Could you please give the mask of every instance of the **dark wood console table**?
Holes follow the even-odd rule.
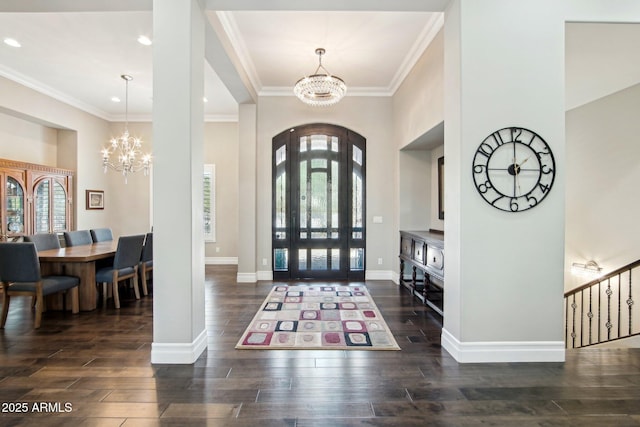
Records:
[[[400,284],[411,290],[412,294],[418,297],[427,305],[442,316],[444,315],[443,308],[444,278],[444,234],[440,232],[428,231],[400,231],[400,269],[399,280]],[[409,277],[405,271],[405,266],[412,266]]]

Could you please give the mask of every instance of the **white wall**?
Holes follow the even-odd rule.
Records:
[[[433,197],[432,196],[432,169],[431,152],[427,150],[399,150],[399,194],[398,198],[399,230],[427,230],[431,221]],[[395,239],[398,243],[397,247],[399,248],[399,234]]]
[[[315,108],[304,105],[295,97],[261,97],[258,106],[257,199],[257,263],[259,271],[269,271],[271,267],[271,173],[272,138],[284,130],[303,124],[314,123],[330,123],[348,128],[360,134],[366,139],[367,197],[367,229],[366,268],[367,272],[382,272],[391,279],[391,270],[397,267],[397,237],[398,223],[395,202],[397,195],[397,146],[392,137],[391,98],[361,97],[347,97],[338,104],[330,108]],[[383,224],[372,224],[372,216],[382,216]],[[382,265],[377,264],[378,257],[383,259]]]
[[[393,104],[393,125],[395,142],[399,148],[405,147],[442,122],[444,118],[444,34],[441,29],[394,95],[392,100]]]
[[[640,230],[637,219],[640,215],[640,192],[637,187],[640,182],[640,145],[636,139],[640,131],[640,84],[567,112],[566,116],[567,136],[566,250],[565,290],[573,289],[589,280],[570,275],[571,262],[583,263],[594,259],[603,269],[603,273],[614,270],[640,258]]]
[[[126,183],[123,174],[109,169],[105,175],[106,183],[105,188],[98,188],[105,191],[105,209],[109,208],[107,212],[95,211],[87,211],[87,215],[90,219],[91,228],[110,227],[115,237],[138,234],[144,234],[150,231],[152,224],[150,216],[151,190],[151,176],[145,176],[142,171],[128,175]],[[128,127],[130,135],[141,139],[143,145],[142,152],[152,154],[153,146],[151,123],[129,122]],[[125,124],[121,122],[110,122],[109,127],[109,138],[120,136],[123,132]],[[84,162],[92,163],[101,170],[99,153],[95,153],[92,157],[83,159]],[[108,140],[103,144],[107,145]]]
[[[437,158],[444,155],[443,140],[425,142],[436,126],[442,123],[444,116],[444,32],[440,30],[392,98],[393,112],[393,129],[395,142],[399,148],[398,159],[399,190],[397,203],[399,207],[399,230],[424,230],[429,229],[444,230],[444,222],[438,219],[438,205]],[[398,241],[397,235],[394,241]]]
[[[5,114],[0,113],[0,158],[50,166],[55,167],[59,167],[57,160],[57,141],[58,137],[56,129]]]
[[[215,208],[216,224],[216,243],[205,243],[205,257],[210,258],[219,258],[225,259],[238,257],[238,225],[239,177],[238,170],[239,164],[238,137],[238,122],[213,122],[205,124],[204,164],[215,164],[216,178],[216,204]]]
[[[564,354],[562,339],[562,308],[564,233],[564,81],[563,64],[564,34],[563,5],[550,0],[518,2],[503,0],[468,1],[453,0],[445,24],[445,160],[445,212],[446,282],[443,346],[460,361],[502,361],[563,360]],[[533,209],[516,214],[497,210],[484,201],[473,184],[471,164],[475,151],[482,140],[496,130],[508,126],[521,126],[536,130],[552,147],[558,168],[553,189],[540,205]],[[544,306],[545,316],[539,315]]]

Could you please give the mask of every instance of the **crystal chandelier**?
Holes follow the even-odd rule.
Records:
[[[151,158],[151,154],[142,154],[142,139],[135,137],[131,137],[128,130],[128,83],[134,78],[129,75],[120,75],[125,82],[125,129],[121,136],[111,139],[109,145],[102,149],[102,162],[105,174],[108,168],[122,173],[127,184],[127,178],[129,174],[143,170],[146,177],[149,173]]]
[[[325,49],[319,48],[314,51],[319,57],[319,65],[312,75],[301,78],[294,86],[294,93],[301,101],[309,105],[316,106],[327,106],[336,104],[343,98],[347,91],[347,87],[343,80],[336,76],[331,76],[322,64],[322,57],[325,53]],[[319,74],[321,68],[324,74]]]

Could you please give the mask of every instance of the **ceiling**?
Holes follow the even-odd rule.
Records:
[[[319,64],[315,49],[321,46],[327,50],[322,63],[330,72],[342,78],[348,85],[348,95],[375,96],[391,96],[444,23],[442,13],[415,11],[318,11],[240,10],[220,12],[207,10],[206,15],[212,26],[233,49],[232,57],[241,64],[253,92],[260,95],[291,96],[293,84],[300,78],[313,72]],[[33,12],[38,8],[18,8],[18,1],[3,0],[16,7],[0,7],[0,40],[10,37],[19,41],[22,47],[16,48],[0,42],[0,75],[13,80],[107,120],[123,120],[124,102],[116,103],[110,99],[115,96],[125,100],[125,84],[119,75],[130,74],[135,78],[129,85],[129,120],[149,120],[152,107],[152,47],[142,45],[136,41],[141,34],[153,38],[152,13],[148,10],[116,11],[67,11],[69,7],[52,10],[51,4],[69,4],[64,1],[50,1],[46,12]],[[640,59],[629,53],[640,44],[640,26],[632,24],[568,24],[566,36],[566,107],[570,109],[640,82]],[[228,120],[237,117],[237,102],[210,65],[205,63],[205,112],[209,120]],[[42,3],[23,0],[21,5]]]

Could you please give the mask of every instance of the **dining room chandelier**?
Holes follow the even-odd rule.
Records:
[[[125,82],[125,127],[123,133],[118,137],[111,138],[109,144],[102,149],[102,162],[105,174],[109,168],[110,169],[121,172],[124,177],[126,183],[129,174],[141,171],[141,169],[146,177],[149,173],[151,162],[151,154],[143,154],[142,149],[142,140],[137,137],[133,137],[129,134],[128,127],[128,84],[134,77],[125,74],[120,76]]]
[[[336,104],[345,96],[347,89],[345,82],[338,77],[330,74],[322,64],[322,57],[325,53],[325,49],[321,48],[317,48],[315,52],[319,57],[319,64],[315,71],[312,75],[304,77],[297,81],[294,87],[294,94],[303,102],[312,106],[328,106]]]

